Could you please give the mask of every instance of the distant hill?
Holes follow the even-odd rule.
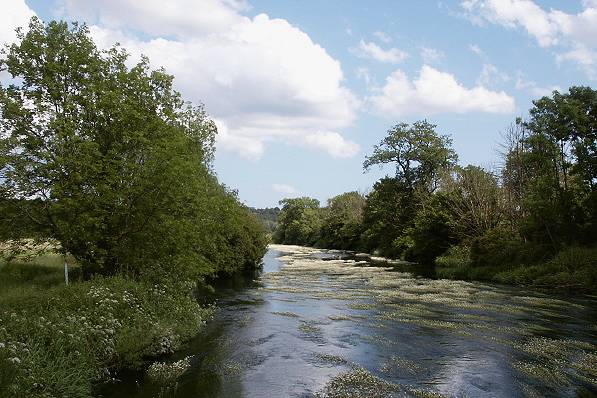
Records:
[[[278,216],[281,210],[277,207],[273,208],[267,208],[261,209],[253,208],[249,208],[251,212],[255,214],[263,224],[269,233],[273,233],[276,229]]]

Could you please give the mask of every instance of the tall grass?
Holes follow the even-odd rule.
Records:
[[[451,249],[443,256],[436,259],[436,273],[439,278],[490,281],[501,283],[534,287],[549,290],[556,290],[564,292],[585,293],[597,293],[597,248],[577,247],[569,247],[562,250],[550,259],[533,263],[509,263],[486,265],[474,265],[470,258],[468,249],[464,247],[456,247]]]
[[[192,295],[193,283],[173,282],[159,285],[129,280],[121,277],[99,278],[64,286],[63,267],[55,264],[43,265],[36,263],[12,263],[0,265],[0,397],[91,397],[94,383],[108,379],[113,372],[122,368],[134,368],[140,366],[147,358],[172,353],[186,340],[197,334],[211,314],[213,308],[200,306]]]

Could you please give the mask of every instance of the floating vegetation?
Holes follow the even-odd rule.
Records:
[[[534,362],[519,361],[512,364],[513,368],[517,370],[527,377],[535,379],[545,385],[555,387],[565,385],[570,385],[570,381],[565,372],[560,368],[556,368],[544,365]]]
[[[299,316],[299,315],[293,312],[285,311],[279,312],[275,311],[277,312],[271,312],[272,314],[282,316],[296,318],[300,317]]]
[[[329,315],[328,318],[331,320],[336,321],[340,321],[351,320],[353,319],[349,316],[341,314],[337,314],[333,315]]]
[[[299,330],[304,333],[310,335],[317,335],[321,334],[321,330],[319,327],[315,326],[311,323],[305,322],[301,322],[298,327]]]
[[[408,388],[408,393],[417,398],[446,398],[446,396],[439,393],[435,391],[427,389],[412,388]]]
[[[345,373],[340,374],[329,381],[322,391],[316,394],[316,398],[388,398],[397,397],[400,390],[399,386],[379,378],[362,368],[357,367]]]
[[[325,363],[337,365],[343,365],[348,363],[348,361],[344,358],[340,356],[336,355],[329,354],[323,353],[316,353],[315,352],[314,357],[320,361]]]
[[[467,344],[462,341],[475,340],[472,344],[479,344],[479,340],[491,350],[502,350],[513,353],[509,365],[514,368],[519,377],[517,381],[523,394],[530,397],[545,395],[545,388],[552,395],[560,395],[572,385],[597,385],[597,347],[590,341],[550,338],[537,336],[557,336],[558,321],[567,322],[571,311],[586,311],[588,307],[562,299],[496,286],[462,281],[425,279],[365,262],[342,259],[315,248],[275,247],[285,254],[279,258],[284,264],[280,271],[263,276],[265,293],[270,292],[272,299],[305,301],[314,306],[324,300],[329,313],[316,312],[317,317],[327,319],[331,333],[326,333],[326,338],[335,339],[334,344],[344,349],[364,344],[369,345],[383,356],[379,370],[383,376],[394,379],[417,378],[425,373],[421,363],[403,357],[404,352],[412,359],[412,351],[397,351],[401,347],[409,348],[404,338],[429,340],[437,336],[445,337],[452,347],[459,350]],[[398,395],[399,387],[360,368],[356,368],[332,379],[317,397],[390,397]],[[300,321],[298,325],[299,337],[321,344],[326,343],[321,329],[315,321]],[[400,396],[431,398],[443,397],[438,391],[403,385]],[[320,362],[338,365],[348,365],[344,358],[328,354],[313,354]],[[335,333],[346,325],[332,323],[349,320],[355,322],[346,326],[349,330],[344,334]],[[271,313],[275,315],[298,318],[297,314],[288,311]],[[588,325],[583,329],[589,333],[597,331],[597,326]]]
[[[380,371],[385,374],[390,375],[398,375],[407,372],[411,374],[415,374],[423,370],[423,368],[415,362],[402,357],[396,356],[392,356],[381,366]]]
[[[584,352],[576,360],[572,365],[577,371],[580,378],[581,378],[587,382],[597,386],[597,354]]]
[[[177,380],[184,372],[190,368],[190,363],[191,355],[181,360],[172,363],[156,362],[149,366],[147,373],[148,378],[155,383],[166,386],[175,384]]]

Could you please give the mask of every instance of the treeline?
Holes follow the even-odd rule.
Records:
[[[450,137],[436,133],[436,126],[426,121],[395,124],[364,162],[364,169],[388,164],[395,168],[394,174],[378,180],[366,196],[353,191],[329,199],[326,207],[320,207],[318,200],[308,198],[284,199],[274,238],[277,242],[364,251],[434,266],[440,277],[491,280],[501,282],[592,291],[597,280],[597,91],[587,87],[572,87],[567,94],[554,91],[552,96],[536,100],[526,120],[518,119],[505,131],[501,153],[501,165],[495,170],[487,170],[475,165],[459,166]]]
[[[250,208],[251,212],[253,212],[261,222],[268,233],[272,234],[276,230],[278,217],[280,212],[280,208],[276,207],[272,208],[264,208],[260,209],[256,208]]]
[[[70,27],[64,22],[43,23],[33,18],[26,34],[19,33],[17,43],[7,47],[0,69],[12,77],[12,84],[0,88],[0,240],[11,243],[15,252],[24,237],[42,241],[50,239],[57,242],[61,252],[72,255],[87,276],[123,274],[135,278],[195,278],[218,273],[227,273],[258,265],[266,247],[265,231],[254,215],[240,203],[235,193],[219,183],[212,169],[216,128],[203,109],[185,102],[172,87],[173,77],[160,70],[151,70],[146,57],[130,69],[127,51],[117,46],[105,51],[99,50],[92,41],[87,27],[75,24]]]

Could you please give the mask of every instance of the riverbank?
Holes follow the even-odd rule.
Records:
[[[0,397],[61,397],[92,397],[95,384],[109,380],[117,370],[141,367],[150,358],[171,354],[200,332],[213,312],[213,308],[199,305],[193,295],[193,283],[173,281],[157,284],[118,277],[97,277],[89,281],[75,282],[68,286],[64,286],[63,271],[59,261],[48,261],[43,264],[0,264]]]
[[[576,294],[597,294],[597,248],[571,247],[562,250],[552,257],[541,261],[526,261],[516,258],[518,253],[500,254],[495,254],[492,258],[485,260],[483,264],[476,264],[471,258],[469,249],[464,247],[455,247],[435,260],[435,269],[437,277],[447,279],[489,282],[526,287],[530,287],[553,293]]]

